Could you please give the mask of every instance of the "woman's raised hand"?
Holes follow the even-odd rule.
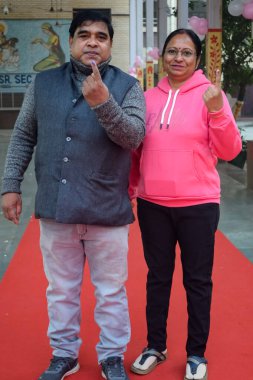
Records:
[[[215,75],[215,82],[209,86],[203,95],[203,99],[207,107],[209,112],[216,112],[220,110],[223,106],[223,99],[221,85],[221,75],[220,70],[217,69]]]

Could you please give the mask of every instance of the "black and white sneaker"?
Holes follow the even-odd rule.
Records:
[[[187,357],[186,372],[184,379],[185,380],[194,380],[192,379],[201,380],[207,380],[207,375],[208,377],[207,370],[207,361],[204,357],[192,356]]]
[[[40,376],[38,380],[62,380],[67,376],[72,374],[78,371],[80,367],[78,361],[78,359],[74,359],[69,357],[61,357],[53,356],[53,360],[52,358],[51,361],[50,365],[46,371]]]
[[[137,358],[131,366],[131,371],[138,374],[143,375],[147,374],[154,370],[157,365],[163,363],[167,358],[167,349],[163,350],[165,351],[160,352],[154,349],[146,347],[142,352]]]
[[[104,379],[111,380],[129,380],[129,379],[126,373],[123,363],[123,359],[121,357],[113,356],[115,357],[110,357],[101,362],[102,371],[102,375]]]

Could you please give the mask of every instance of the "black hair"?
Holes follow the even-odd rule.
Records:
[[[113,39],[114,31],[111,22],[107,16],[101,12],[96,11],[91,9],[92,10],[82,10],[77,12],[72,21],[69,29],[69,33],[71,37],[73,37],[75,32],[78,27],[82,25],[85,21],[99,21],[104,22],[107,26],[109,34],[111,40]]]
[[[199,58],[201,54],[202,46],[201,42],[198,36],[193,30],[189,29],[180,28],[180,29],[175,30],[168,35],[165,41],[162,52],[162,56],[164,56],[166,48],[170,40],[174,37],[179,34],[185,34],[189,36],[195,46],[196,52],[196,56],[197,60]]]

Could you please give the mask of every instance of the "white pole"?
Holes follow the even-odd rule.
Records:
[[[130,59],[129,57],[130,63],[129,61],[130,65],[131,68],[134,64],[137,53],[137,44],[136,40],[137,36],[136,10],[136,0],[130,0]]]
[[[222,57],[222,0],[207,0],[207,10],[208,28],[208,32],[206,38],[206,62],[207,74],[209,78],[212,82],[215,81],[216,69],[222,70],[221,55]]]
[[[177,29],[177,17],[175,16],[171,16],[170,19],[170,30],[168,30],[168,35],[171,31],[175,31],[173,30]],[[172,12],[174,11],[174,8],[177,8],[177,0],[170,0],[171,13]]]
[[[136,0],[136,12],[137,26],[136,30],[137,34],[137,55],[141,57],[143,60],[143,1],[141,0]]]

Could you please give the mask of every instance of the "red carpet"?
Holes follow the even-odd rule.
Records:
[[[21,241],[13,259],[2,281],[0,289],[0,357],[1,363],[0,380],[36,380],[42,371],[47,367],[51,354],[46,333],[48,323],[45,298],[46,281],[42,269],[42,261],[39,250],[38,241],[39,237],[38,222],[32,219]],[[217,232],[214,278],[214,289],[212,313],[212,328],[206,355],[209,360],[209,380],[224,380],[253,379],[253,266],[221,233]],[[132,324],[132,338],[125,357],[126,368],[129,368],[131,363],[146,344],[145,307],[145,283],[146,269],[143,258],[139,230],[136,222],[131,228],[130,237],[129,268],[129,279],[127,284]],[[185,297],[181,282],[181,273],[180,262],[178,257],[175,273],[168,326],[168,346],[169,356],[168,360],[145,378],[152,380],[183,380],[185,361],[186,313]],[[98,337],[98,329],[93,320],[93,311],[94,303],[93,290],[89,280],[89,273],[86,267],[83,294],[83,310],[82,333],[83,343],[80,355],[81,371],[69,378],[75,380],[99,380],[101,376],[97,363],[95,347]],[[139,379],[142,377],[129,373],[130,379]]]

